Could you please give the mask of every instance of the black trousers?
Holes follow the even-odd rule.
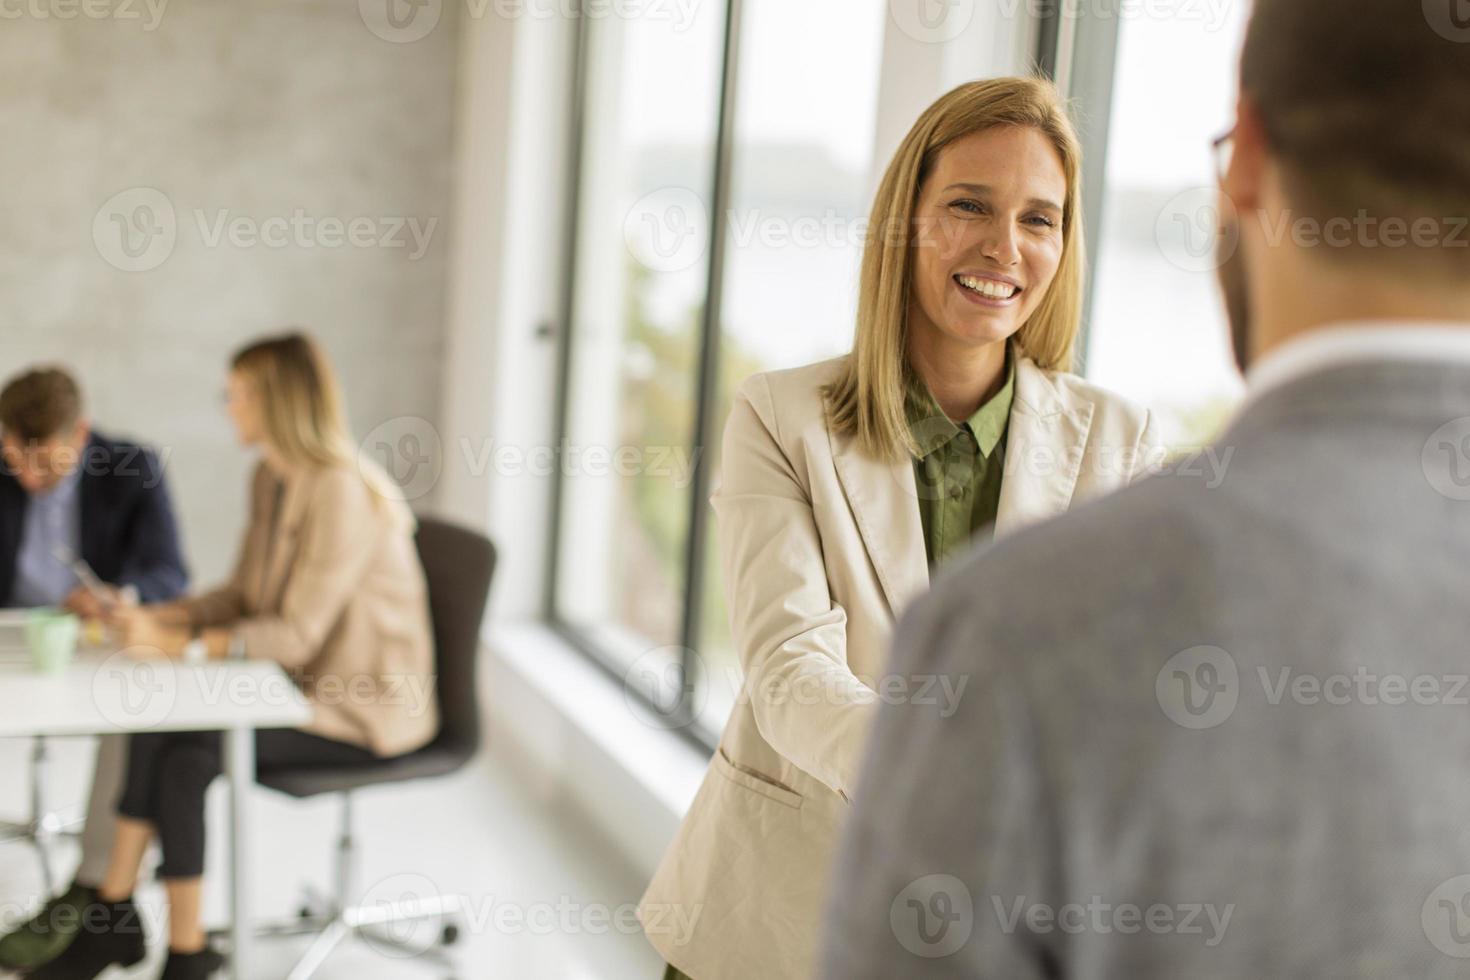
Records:
[[[153,824],[164,856],[157,875],[162,878],[190,878],[202,876],[205,851],[205,794],[210,784],[222,772],[222,732],[144,732],[129,737],[127,772],[117,810],[120,815]],[[285,767],[359,765],[374,762],[378,757],[365,748],[295,730],[261,730],[255,733],[256,772]]]

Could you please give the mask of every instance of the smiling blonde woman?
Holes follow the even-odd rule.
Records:
[[[966,84],[942,97],[914,124],[885,173],[872,210],[852,354],[828,362],[754,376],[742,385],[725,428],[722,484],[712,496],[734,639],[747,693],[730,717],[708,773],[639,908],[646,933],[670,965],[666,976],[710,980],[797,980],[811,975],[833,848],[852,797],[866,736],[880,699],[963,689],[883,676],[892,624],[908,602],[928,587],[931,570],[978,541],[1063,511],[1145,473],[1158,452],[1148,413],[1070,374],[1081,309],[1083,252],[1078,141],[1052,85],[1036,79],[1007,78]],[[694,929],[676,933],[657,924],[693,919]]]

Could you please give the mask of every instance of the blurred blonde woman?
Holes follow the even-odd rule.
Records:
[[[300,333],[255,342],[235,355],[228,379],[228,409],[241,443],[259,450],[261,461],[254,473],[248,524],[234,574],[226,584],[201,596],[119,612],[116,623],[128,647],[191,660],[252,657],[276,660],[286,668],[313,706],[313,720],[303,729],[256,733],[257,768],[289,764],[350,765],[410,752],[430,741],[438,727],[426,585],[413,543],[413,516],[391,492],[386,474],[359,460],[333,373],[318,345]],[[170,980],[210,977],[223,963],[207,945],[199,916],[205,841],[204,792],[221,769],[220,735],[209,731],[133,735],[109,868],[88,921],[99,925],[82,931],[65,953],[30,976],[66,980],[94,977],[112,964],[133,965],[144,956],[144,935],[131,898],[147,843],[157,836],[163,859],[159,870],[169,902],[169,955],[162,976]]]
[[[722,484],[712,496],[732,631],[744,674],[745,696],[729,718],[706,778],[639,907],[646,934],[668,962],[667,977],[700,980],[804,980],[812,972],[833,847],[855,792],[883,793],[882,785],[853,785],[879,698],[943,694],[916,679],[883,678],[890,631],[906,604],[929,585],[930,573],[967,547],[1116,488],[1145,471],[1157,450],[1148,413],[1070,374],[1080,317],[1084,257],[1078,140],[1052,85],[1037,79],[1004,78],[967,84],[943,96],[918,119],[888,167],[873,205],[862,269],[854,349],[836,360],[750,377],[738,393],[724,433]]]

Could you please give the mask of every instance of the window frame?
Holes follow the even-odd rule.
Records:
[[[740,28],[743,0],[726,0],[713,166],[709,179],[710,221],[704,309],[699,328],[695,392],[693,472],[687,502],[689,508],[679,638],[678,689],[683,693],[671,712],[660,703],[655,692],[635,683],[628,666],[619,662],[584,629],[561,615],[557,605],[557,580],[561,569],[562,511],[565,501],[565,468],[558,465],[553,483],[548,536],[548,557],[543,592],[543,618],[552,630],[623,686],[626,695],[665,720],[668,728],[712,754],[720,735],[701,726],[691,706],[691,678],[695,677],[690,655],[700,636],[700,602],[704,575],[711,463],[706,449],[715,435],[720,329],[738,86]],[[555,452],[559,455],[567,441],[572,395],[573,322],[580,229],[581,184],[586,163],[585,128],[588,85],[586,66],[592,20],[582,15],[580,5],[574,28],[569,147],[571,160],[566,181],[568,208],[564,230],[555,388]]]
[[[1086,261],[1082,316],[1077,339],[1078,373],[1085,375],[1089,347],[1098,262],[1106,217],[1105,208],[1106,173],[1121,16],[1088,16],[1089,5],[1073,0],[1055,0],[1045,5],[1038,32],[1037,73],[1053,81],[1068,104],[1083,152],[1083,213],[1086,232]]]

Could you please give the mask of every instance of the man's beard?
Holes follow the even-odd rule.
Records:
[[[1243,374],[1251,364],[1251,321],[1247,277],[1237,218],[1230,218],[1219,239],[1221,250],[1229,252],[1219,264],[1217,271],[1228,318],[1233,352],[1238,367]]]

